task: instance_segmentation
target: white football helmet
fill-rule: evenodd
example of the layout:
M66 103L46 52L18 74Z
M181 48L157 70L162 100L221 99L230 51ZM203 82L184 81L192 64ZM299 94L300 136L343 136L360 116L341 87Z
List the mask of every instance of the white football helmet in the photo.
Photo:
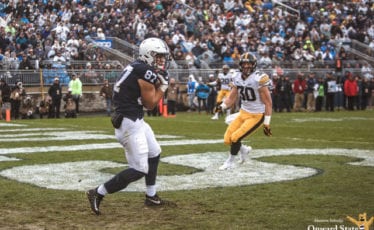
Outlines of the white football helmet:
M170 51L168 45L162 40L158 38L152 37L153 38L148 38L142 41L142 42L139 47L139 59L152 66L158 69L166 70L169 66L170 60ZM165 60L164 63L160 64L161 63L156 63L156 55L161 55L159 54L164 55Z

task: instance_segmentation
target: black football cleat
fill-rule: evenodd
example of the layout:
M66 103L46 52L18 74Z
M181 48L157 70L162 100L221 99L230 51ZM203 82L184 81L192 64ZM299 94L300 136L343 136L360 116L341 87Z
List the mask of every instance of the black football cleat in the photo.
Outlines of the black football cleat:
M104 197L104 196L97 193L97 189L91 189L86 192L87 197L89 201L91 209L96 215L100 215L100 211L99 208L100 204Z
M165 202L159 198L157 194L153 196L150 196L146 195L145 204L147 206L161 206L165 204Z

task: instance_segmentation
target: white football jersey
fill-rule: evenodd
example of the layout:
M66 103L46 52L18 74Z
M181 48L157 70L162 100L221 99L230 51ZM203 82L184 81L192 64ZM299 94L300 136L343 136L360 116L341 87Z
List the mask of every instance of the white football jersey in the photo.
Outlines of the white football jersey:
M230 84L232 81L232 75L229 71L227 74L221 73L218 74L218 79L220 80L221 86L221 90L230 90L231 88Z
M251 113L265 113L265 104L261 100L259 93L259 89L262 87L268 87L271 85L271 81L268 75L264 72L256 71L250 75L247 79L243 80L242 77L242 73L238 71L235 74L233 78L233 85L238 89L238 93L241 101L241 109Z

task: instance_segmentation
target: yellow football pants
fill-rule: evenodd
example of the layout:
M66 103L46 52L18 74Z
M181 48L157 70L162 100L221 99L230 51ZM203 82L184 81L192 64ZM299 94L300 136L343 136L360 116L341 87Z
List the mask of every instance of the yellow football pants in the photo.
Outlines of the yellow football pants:
M249 135L254 133L262 124L264 119L264 114L261 113L257 114L253 114L240 109L238 117L233 121L228 126L224 135L224 143L227 145L231 145L232 143L236 143L243 139L245 137Z
M224 98L228 97L230 93L230 90L220 90L218 93L216 101L217 103L222 102Z

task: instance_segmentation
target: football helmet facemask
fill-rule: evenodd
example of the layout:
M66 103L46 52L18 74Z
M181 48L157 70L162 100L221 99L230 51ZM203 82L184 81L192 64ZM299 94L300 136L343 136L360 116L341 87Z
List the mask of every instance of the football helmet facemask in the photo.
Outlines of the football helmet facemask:
M158 38L148 38L144 40L143 40L139 47L139 59L143 61L147 64L153 67L158 70L162 70L164 71L168 69L170 62L170 51L168 45L162 40Z
M246 76L248 76L256 70L257 64L257 58L252 54L248 52L245 53L244 53L240 56L239 67L240 71ZM247 67L242 66L244 65L242 64L247 63L251 64L251 66Z

